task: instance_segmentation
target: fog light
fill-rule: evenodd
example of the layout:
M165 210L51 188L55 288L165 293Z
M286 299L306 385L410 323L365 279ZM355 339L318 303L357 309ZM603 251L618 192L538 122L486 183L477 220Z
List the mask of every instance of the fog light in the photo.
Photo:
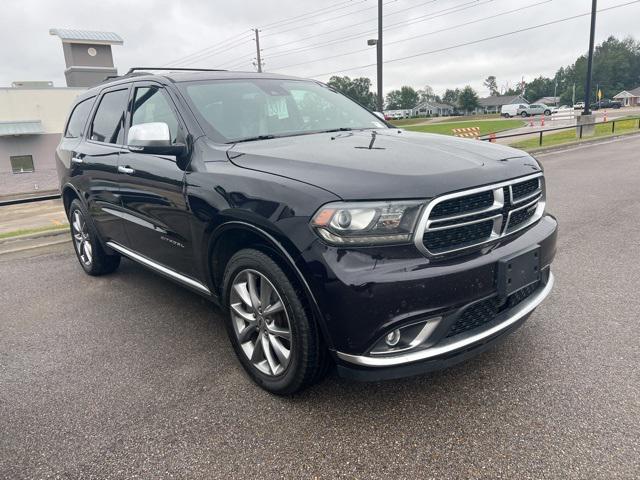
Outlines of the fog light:
M386 335L385 339L385 343L390 347L393 347L397 345L400 340L401 334L399 329L396 329Z

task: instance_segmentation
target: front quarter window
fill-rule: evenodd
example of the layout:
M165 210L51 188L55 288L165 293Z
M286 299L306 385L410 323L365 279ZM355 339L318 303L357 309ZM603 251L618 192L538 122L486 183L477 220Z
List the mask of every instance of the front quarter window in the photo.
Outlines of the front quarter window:
M378 117L341 94L315 82L298 80L260 79L227 79L189 82L181 85L209 136L218 142L230 143L246 139L271 138L277 136L287 136L341 129L354 130L363 129L386 128L386 126Z

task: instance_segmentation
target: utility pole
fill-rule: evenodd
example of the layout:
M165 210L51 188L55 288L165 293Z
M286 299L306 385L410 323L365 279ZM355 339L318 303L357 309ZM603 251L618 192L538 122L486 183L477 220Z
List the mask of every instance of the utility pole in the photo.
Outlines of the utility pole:
M590 115L590 97L592 74L592 69L594 45L595 29L596 20L597 0L592 0L591 22L588 61L585 94L585 101L584 99L585 107L582 115Z
M383 57L383 15L382 0L378 0L378 27L377 50L377 83L378 111L383 112Z
M257 58L256 56L257 64L257 70L260 74L262 71L262 65L261 54L259 36L259 30L260 29L256 28L254 29L256 46Z

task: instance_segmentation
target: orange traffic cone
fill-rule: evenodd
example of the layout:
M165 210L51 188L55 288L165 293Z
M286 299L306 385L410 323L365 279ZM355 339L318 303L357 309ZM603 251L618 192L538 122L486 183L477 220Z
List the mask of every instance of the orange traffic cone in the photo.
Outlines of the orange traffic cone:
M495 133L490 133L490 141L491 143L495 143L496 141L496 137Z
M603 121L606 122L607 122L607 112L605 109L604 113L604 117Z
M530 125L528 126L532 127L534 126L533 121L533 117L531 117L530 121Z
M541 127L544 127L545 123L545 117L544 113L541 117Z

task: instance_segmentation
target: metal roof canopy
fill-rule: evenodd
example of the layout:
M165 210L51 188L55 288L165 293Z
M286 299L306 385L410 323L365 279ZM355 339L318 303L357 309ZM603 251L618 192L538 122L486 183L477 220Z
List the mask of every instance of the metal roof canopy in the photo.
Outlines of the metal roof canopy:
M53 28L49 30L50 35L58 36L63 43L77 43L90 44L113 45L123 45L123 39L117 34L113 32L106 32L68 29Z
M36 135L45 133L40 120L30 120L28 121L0 121L0 137L5 136Z

